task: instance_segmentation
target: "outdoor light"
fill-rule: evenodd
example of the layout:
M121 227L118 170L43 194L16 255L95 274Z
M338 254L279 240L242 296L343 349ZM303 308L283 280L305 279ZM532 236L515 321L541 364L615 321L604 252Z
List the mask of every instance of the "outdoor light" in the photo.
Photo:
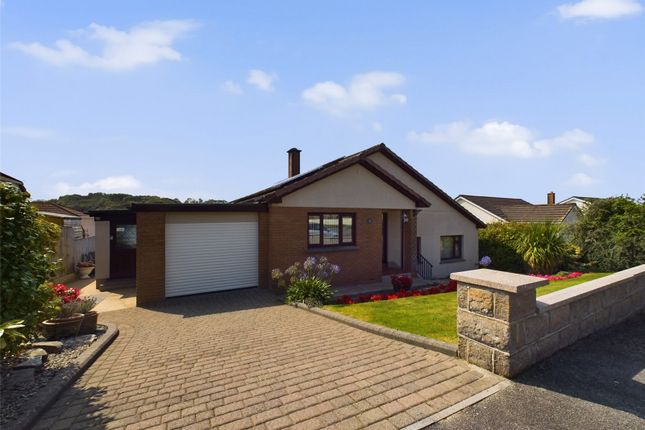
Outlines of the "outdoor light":
M404 223L407 223L409 221L408 217L409 216L405 213L402 214L402 219Z

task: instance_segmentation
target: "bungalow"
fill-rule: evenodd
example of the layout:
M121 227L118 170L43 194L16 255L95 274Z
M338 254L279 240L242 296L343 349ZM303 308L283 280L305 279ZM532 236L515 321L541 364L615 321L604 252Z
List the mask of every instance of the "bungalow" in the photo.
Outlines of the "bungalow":
M176 296L256 286L269 287L271 268L284 268L309 256L325 256L343 269L335 280L338 285L375 282L392 273L405 272L424 278L447 278L451 272L475 268L478 260L478 229L484 224L387 147L381 144L333 161L305 173L300 173L300 150L293 148L288 151L288 178L280 183L227 204L133 204L130 210L93 212L97 222L97 277L124 276L124 266L130 276L136 274L137 304L144 304ZM119 273L113 273L117 265L105 262L119 258Z
M584 210L593 202L601 198L595 197L572 196L558 203L559 204L575 204L580 210Z
M94 219L89 215L77 210L53 203L41 201L33 201L32 204L37 210L39 214L49 221L61 226L68 226L72 228L76 239L95 236L95 230Z
M460 195L454 200L471 213L487 224L498 222L550 222L564 224L575 223L580 215L580 211L574 203L564 204L555 204L555 193L551 192L547 194L547 204L532 204L522 199L468 195Z
M27 190L23 182L23 181L8 175L4 173L0 172L0 182L5 183L12 184L18 187L23 193L28 191Z

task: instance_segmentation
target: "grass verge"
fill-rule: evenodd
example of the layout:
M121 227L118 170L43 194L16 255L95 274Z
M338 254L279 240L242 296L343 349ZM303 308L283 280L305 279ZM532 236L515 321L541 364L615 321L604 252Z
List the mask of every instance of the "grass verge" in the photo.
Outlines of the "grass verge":
M457 342L456 323L457 292L433 295L355 304L351 305L328 305L323 308L360 320L454 344ZM536 295L540 296L608 275L610 273L588 273L577 278L560 281L552 281L548 285L538 288Z

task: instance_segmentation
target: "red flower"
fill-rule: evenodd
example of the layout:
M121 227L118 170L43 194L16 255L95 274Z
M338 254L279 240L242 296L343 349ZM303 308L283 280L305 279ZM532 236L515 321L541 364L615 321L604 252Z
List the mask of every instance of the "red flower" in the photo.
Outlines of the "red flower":
M399 298L398 296L394 294L391 294L387 296L387 300L394 300Z
M380 301L384 299L384 296L380 294L375 294L370 297L370 301Z
M429 294L436 294L440 293L440 292L439 288L435 287L431 287L429 290Z

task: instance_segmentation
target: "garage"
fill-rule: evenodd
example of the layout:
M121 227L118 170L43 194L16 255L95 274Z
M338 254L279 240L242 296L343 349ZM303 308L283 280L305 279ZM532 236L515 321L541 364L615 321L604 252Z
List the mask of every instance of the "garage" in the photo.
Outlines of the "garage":
M258 215L254 212L205 212L201 213L167 213L165 225L165 297L174 297L195 294L253 287L258 286Z

